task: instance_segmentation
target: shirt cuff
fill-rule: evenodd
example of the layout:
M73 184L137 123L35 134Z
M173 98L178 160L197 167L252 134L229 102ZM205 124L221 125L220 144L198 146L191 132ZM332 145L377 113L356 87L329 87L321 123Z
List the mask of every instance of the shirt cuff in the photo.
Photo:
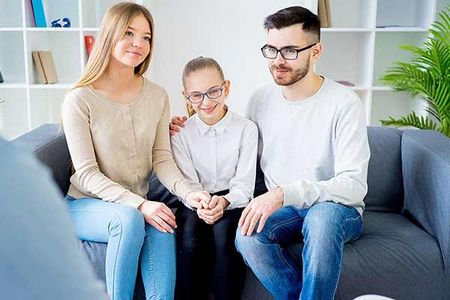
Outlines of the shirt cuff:
M139 206L146 201L143 197L140 196L132 193L129 193L131 194L124 198L118 203L123 204L124 204L132 207L138 209Z
M225 210L231 210L231 209L244 207L249 203L249 199L246 199L246 201L241 201L246 197L241 194L242 193L234 192L229 192L229 193L223 196L226 200L228 200L230 204L228 206Z
M280 185L279 187L281 188L284 194L284 197L283 206L299 206L300 202L300 199L302 199L302 194L299 188L296 184L291 183L291 184Z

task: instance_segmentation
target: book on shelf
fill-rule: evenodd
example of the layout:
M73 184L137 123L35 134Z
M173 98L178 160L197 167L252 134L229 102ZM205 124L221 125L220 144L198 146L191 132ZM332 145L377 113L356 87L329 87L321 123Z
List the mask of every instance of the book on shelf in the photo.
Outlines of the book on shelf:
M331 16L331 10L330 1L328 0L318 0L318 15L320 19L321 24L321 28L325 28L332 27Z
M38 76L38 82L40 83L49 84L58 82L57 74L56 71L51 52L49 51L33 51L32 54L35 64Z
M85 43L85 47L87 55L88 58L90 54L94 45L95 41L95 39L93 35L85 35L84 39Z
M47 25L42 0L30 0L32 9L35 26L36 27L47 27Z

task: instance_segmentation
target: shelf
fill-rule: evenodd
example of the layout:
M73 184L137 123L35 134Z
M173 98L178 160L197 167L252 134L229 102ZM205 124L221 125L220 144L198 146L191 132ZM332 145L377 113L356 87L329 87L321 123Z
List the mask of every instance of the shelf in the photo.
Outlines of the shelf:
M323 33L330 32L371 32L372 30L371 28L355 27L331 27L329 28L321 28L321 32Z
M0 0L0 29L11 27L12 28L18 28L22 29L22 12L21 1L16 0L10 1L12 0Z
M79 28L79 19L78 0L64 0L62 5L61 0L44 0L43 3L46 21L48 27L44 28L35 28L38 29L51 29L51 22L56 19L69 18L71 23L71 28ZM26 0L26 10L25 8L26 16L26 24L27 28L34 28L34 24L32 8L31 9L30 1ZM65 29L71 29L69 28L62 28ZM54 29L59 29L58 27Z
M25 70L25 66L23 56L23 51L24 45L23 36L22 32L6 31L2 31L0 34L0 70L5 81L6 82L26 82Z
M28 131L28 111L26 91L25 89L0 89L0 135L8 140L12 139Z
M31 56L32 51L43 51L47 50L51 51L58 79L58 81L63 83L74 82L78 79L81 71L80 56L80 35L76 32L65 32L57 31L53 32L49 31L37 31L28 33L28 43L27 52L29 56L29 63L28 68L32 71L29 75L29 82L32 84L38 83L37 78L38 78L32 57Z
M22 88L26 88L27 86L25 82L17 82L11 81L13 82L4 81L6 82L0 83L0 89L13 89Z
M404 27L410 27L429 28L434 18L435 1L429 0L378 0L376 22L376 26L388 26L392 25Z
M367 28L373 28L376 8L376 0L331 0L329 1L331 8L331 24L333 28L339 27L348 28L346 27Z
M364 87L370 84L370 70L360 67L367 64L371 57L371 45L370 41L372 37L372 33L368 32L328 32L323 32L321 39L323 47L323 53L317 64L317 72L337 81L342 80L348 81L359 87ZM345 76L344 74L343 70L345 70Z
M376 32L376 39L374 61L374 68L373 85L378 86L382 85L380 82L380 77L385 74L386 70L390 67L394 66L395 62L401 61L404 62L410 61L412 55L411 53L400 48L400 45L410 44L413 45L421 45L427 36L427 32Z
M75 32L80 31L80 28L75 28L69 27L71 28L63 27L55 27L57 28L51 27L44 27L46 28L38 27L27 27L26 30L28 32Z
M374 91L394 91L394 89L392 87L388 86L375 86L371 89Z
M428 30L424 28L418 27L386 27L382 28L376 28L375 31L378 32L427 32Z
M21 27L0 27L0 32L22 32L23 30L23 28Z

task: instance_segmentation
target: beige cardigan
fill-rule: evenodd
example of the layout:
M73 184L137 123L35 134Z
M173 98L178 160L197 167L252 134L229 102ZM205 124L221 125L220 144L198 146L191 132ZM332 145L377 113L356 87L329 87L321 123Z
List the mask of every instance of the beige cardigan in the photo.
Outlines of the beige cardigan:
M98 92L91 86L77 88L69 92L66 96L62 106L62 117L64 130L75 171L70 180L69 195L75 198L92 197L99 198L106 201L125 204L136 208L144 202L148 191L148 178L150 171L154 170L159 179L171 192L184 199L189 192L196 188L182 176L173 159L170 147L169 130L169 105L167 93L160 87L144 78L143 88L139 96L130 104L126 105L115 103Z

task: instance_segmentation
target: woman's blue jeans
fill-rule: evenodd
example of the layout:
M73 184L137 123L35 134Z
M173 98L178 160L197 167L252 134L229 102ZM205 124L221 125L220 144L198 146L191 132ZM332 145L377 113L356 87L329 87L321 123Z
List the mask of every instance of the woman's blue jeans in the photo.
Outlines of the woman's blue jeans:
M298 209L294 207L284 207L273 213L268 219L262 232L248 236L243 236L239 227L236 236L236 247L243 257L245 261L262 283L276 299L311 299L333 300L335 294L340 274L344 243L358 238L362 232L363 225L361 216L355 208L331 202L321 202L308 209ZM302 255L303 267L289 256L285 248L294 243L302 241L302 237L304 244Z
M136 278L139 263L145 291L146 299L173 299L175 286L176 272L176 265L175 238L174 234L160 232L152 226L145 223L143 216L137 209L125 205L107 202L93 198L82 198L76 200L72 197L66 196L66 202L71 216L75 222L78 239L98 242L107 243L106 260L105 266L107 291L112 300L133 299Z

